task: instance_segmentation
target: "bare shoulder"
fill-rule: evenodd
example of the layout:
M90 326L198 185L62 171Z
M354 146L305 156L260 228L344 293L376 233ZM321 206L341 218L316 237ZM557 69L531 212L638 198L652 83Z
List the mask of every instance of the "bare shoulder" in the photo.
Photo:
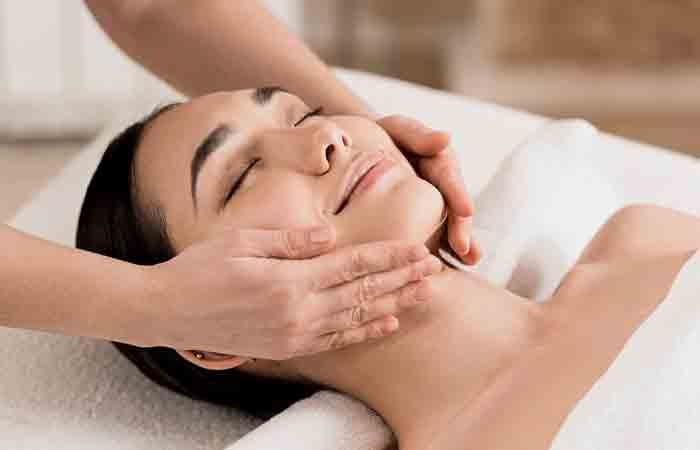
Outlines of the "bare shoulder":
M619 210L607 220L581 254L576 263L563 279L550 300L551 308L563 317L567 326L595 318L603 324L629 331L639 325L665 297L683 266L700 247L700 218L671 209L652 205L632 205Z
M700 218L680 211L655 205L643 204L633 204L625 207L614 213L598 231L581 255L577 263L582 264L611 261L616 259L641 260L648 258L657 258L673 254L681 254L694 251L700 248Z
M615 359L631 335L664 298L684 264L700 246L700 219L672 210L649 205L634 205L619 210L599 229L574 266L564 278L550 300L542 305L548 326L542 340L523 354L513 367L501 374L470 407L453 419L447 432L427 449L496 448L506 450L523 449L544 450L548 448L568 414Z

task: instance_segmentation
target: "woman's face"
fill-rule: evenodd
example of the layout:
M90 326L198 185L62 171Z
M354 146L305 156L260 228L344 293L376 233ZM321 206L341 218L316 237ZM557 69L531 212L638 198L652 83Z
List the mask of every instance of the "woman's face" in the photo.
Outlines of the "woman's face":
M196 242L230 228L293 228L329 224L335 229L338 247L386 239L400 239L425 242L438 224L443 211L443 199L435 187L418 177L387 134L375 122L359 116L308 116L311 109L296 96L270 88L215 93L194 99L162 114L149 126L137 153L135 168L139 200L145 204L158 206L165 217L168 234L177 253Z

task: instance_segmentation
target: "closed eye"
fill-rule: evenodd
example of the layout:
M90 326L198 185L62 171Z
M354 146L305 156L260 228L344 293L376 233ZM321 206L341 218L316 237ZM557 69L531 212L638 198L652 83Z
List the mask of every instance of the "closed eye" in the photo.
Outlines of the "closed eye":
M314 116L321 115L323 108L324 107L320 106L304 115L299 121L294 124L295 127L299 125L305 121L307 119Z
M253 160L235 182L226 196L224 200L224 204L228 203L231 198L236 192L240 187L245 180L246 177L249 173L252 168L262 159L257 158Z
M227 194L223 202L224 205L228 203L233 196L238 190L245 180L250 171L260 160L260 158L257 158L252 161L240 176L235 182ZM321 115L323 110L323 106L321 106L307 113L298 121L294 125L295 127L301 124L306 120L311 117Z

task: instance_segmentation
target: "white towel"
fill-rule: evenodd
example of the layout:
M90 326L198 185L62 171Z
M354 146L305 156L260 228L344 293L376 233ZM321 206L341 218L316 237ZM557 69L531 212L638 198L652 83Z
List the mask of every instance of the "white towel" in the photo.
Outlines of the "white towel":
M258 450L268 449L287 450L383 450L394 442L393 434L380 417L373 411L360 402L342 394L330 391L321 391L306 399L299 401L248 434L226 449L231 450L253 449Z
M598 136L596 129L584 120L556 121L544 126L507 158L475 202L474 237L484 248L484 257L473 269L491 282L527 298L542 301L550 296L564 275L575 262L580 253L606 219L624 204L612 181L601 175L592 162Z

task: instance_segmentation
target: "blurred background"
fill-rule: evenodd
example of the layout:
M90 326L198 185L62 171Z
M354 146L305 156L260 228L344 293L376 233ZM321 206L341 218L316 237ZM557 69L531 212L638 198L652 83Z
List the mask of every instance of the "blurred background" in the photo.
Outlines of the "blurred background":
M632 1L575 0L401 0L265 0L266 5L329 64L374 72L554 117L584 117L605 131L700 156L700 0L641 0ZM80 0L0 0L0 175L5 193L0 204L0 218L4 219L101 129L114 115L125 110L147 110L168 91L161 83L124 57L102 33Z

